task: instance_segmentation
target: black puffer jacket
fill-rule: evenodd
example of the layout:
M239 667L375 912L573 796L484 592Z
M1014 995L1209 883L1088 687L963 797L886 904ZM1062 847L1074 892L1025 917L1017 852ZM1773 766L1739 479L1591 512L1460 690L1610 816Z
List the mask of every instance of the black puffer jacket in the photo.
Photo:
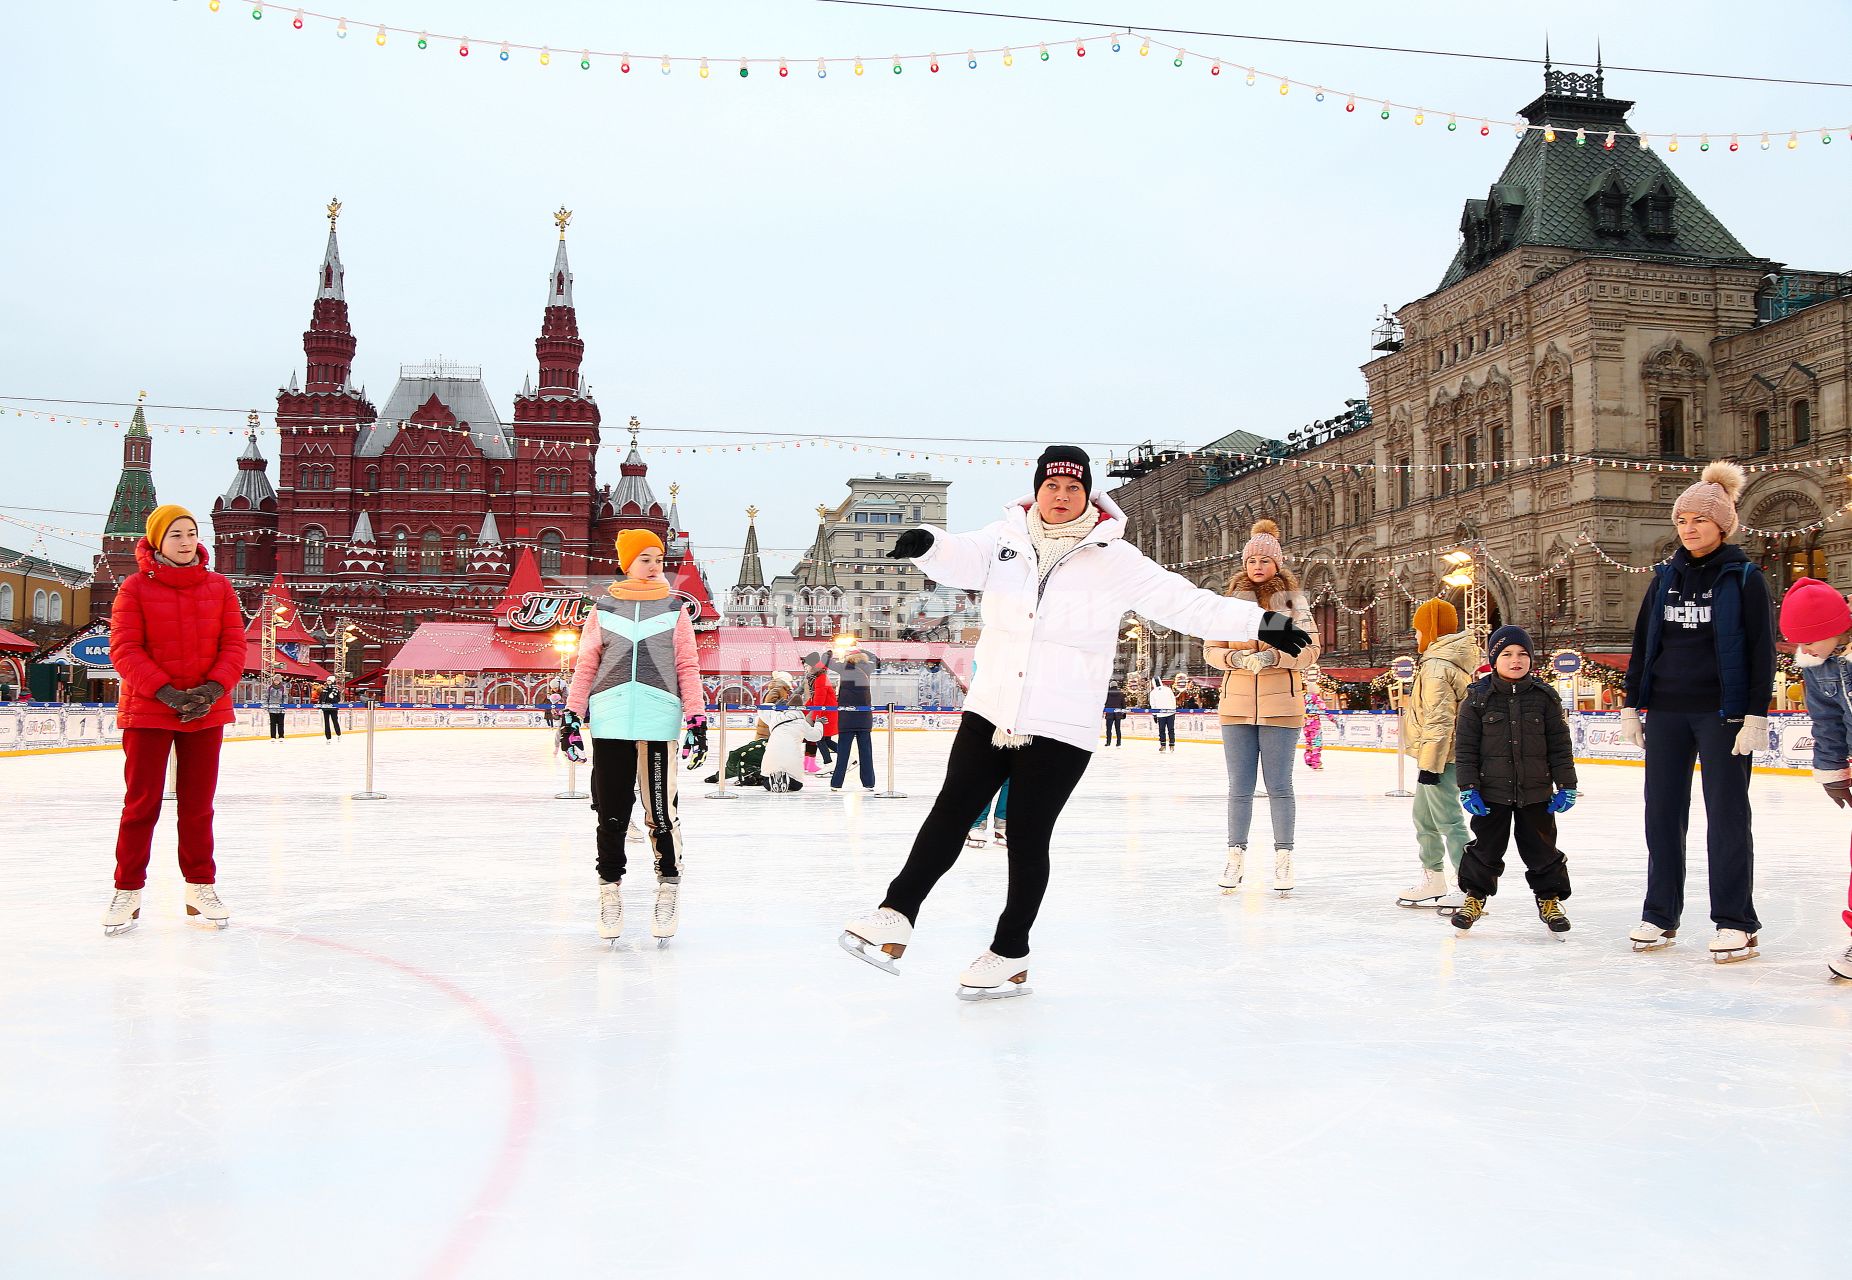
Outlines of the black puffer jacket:
M1476 788L1487 803L1523 807L1548 801L1555 789L1574 789L1577 785L1571 738L1558 695L1534 674L1513 684L1493 674L1481 678L1472 685L1459 710L1456 728L1456 774L1461 791Z

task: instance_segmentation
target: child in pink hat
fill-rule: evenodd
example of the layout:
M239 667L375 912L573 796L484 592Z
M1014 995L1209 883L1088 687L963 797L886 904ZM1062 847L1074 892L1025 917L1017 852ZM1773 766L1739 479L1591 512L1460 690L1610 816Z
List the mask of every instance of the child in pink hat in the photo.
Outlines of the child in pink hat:
M1795 662L1801 671L1807 710L1813 721L1813 775L1836 805L1844 808L1852 805L1852 746L1847 735L1852 726L1852 667L1846 652L1847 633L1852 633L1852 613L1844 596L1825 582L1803 577L1791 586L1781 605L1779 623L1783 637L1796 645ZM1852 944L1828 957L1828 968L1839 978L1852 979L1852 948ZM1847 909L1841 917L1852 930L1852 887L1849 883Z

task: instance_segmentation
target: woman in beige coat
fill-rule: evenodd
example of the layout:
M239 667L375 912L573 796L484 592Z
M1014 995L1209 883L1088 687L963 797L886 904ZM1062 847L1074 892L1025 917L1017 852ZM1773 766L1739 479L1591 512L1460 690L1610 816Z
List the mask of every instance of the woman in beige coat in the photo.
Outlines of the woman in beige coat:
M1210 667L1226 672L1220 698L1219 714L1229 786L1227 863L1219 886L1230 893L1242 887L1257 773L1265 776L1275 848L1274 890L1284 893L1294 888L1292 860L1296 812L1292 775L1296 747L1304 721L1304 670L1316 664L1320 647L1315 639L1294 656L1259 642L1205 641L1204 658ZM1318 635L1308 604L1293 573L1285 565L1276 523L1265 519L1256 522L1242 552L1242 564L1229 581L1225 593L1291 617L1300 630Z

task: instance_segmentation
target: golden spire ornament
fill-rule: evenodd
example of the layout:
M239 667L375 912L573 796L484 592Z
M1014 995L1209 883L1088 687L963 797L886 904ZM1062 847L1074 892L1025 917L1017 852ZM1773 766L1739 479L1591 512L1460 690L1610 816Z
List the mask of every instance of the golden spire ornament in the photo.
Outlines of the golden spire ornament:
M559 238L564 241L566 228L574 214L562 204L552 217L559 230Z
M333 230L338 219L343 204L338 198L334 198L326 207L326 212L331 225L331 230Z
M746 509L750 524L754 523L759 510L755 505L749 505Z

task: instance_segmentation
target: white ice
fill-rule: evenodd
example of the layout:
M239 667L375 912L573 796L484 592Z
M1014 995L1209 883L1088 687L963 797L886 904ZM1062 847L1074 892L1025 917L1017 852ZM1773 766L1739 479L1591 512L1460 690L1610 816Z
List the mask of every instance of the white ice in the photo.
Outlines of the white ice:
M987 943L1003 889L1002 853L970 850L928 904L897 979L838 949L840 923L878 903L936 789L949 735L900 735L901 801L821 792L710 801L697 783L683 793L688 856L680 936L664 951L648 937L649 874L632 863L626 937L614 952L598 942L590 813L552 795L564 781L539 730L381 733L378 802L357 802L362 738L227 744L218 807L219 884L235 920L223 933L184 923L170 812L163 818L140 930L103 937L122 760L104 752L0 760L7 826L0 962L0 1272L10 1276L856 1276L1433 1275L1465 1267L1500 1275L1841 1275L1852 1142L1852 988L1829 977L1824 956L1846 942L1847 822L1805 778L1755 779L1762 958L1727 967L1710 961L1700 803L1684 936L1666 953L1629 952L1644 885L1638 770L1586 765L1583 802L1561 824L1575 885L1566 942L1538 922L1515 855L1489 916L1466 937L1437 915L1392 905L1416 871L1407 800L1390 799L1392 757L1328 752L1323 773L1301 770L1296 892L1220 894L1225 790L1219 749L1187 742L1171 756L1140 740L1098 755L1057 832L1053 885L1034 938L1031 997L973 1006L954 999L955 976Z

